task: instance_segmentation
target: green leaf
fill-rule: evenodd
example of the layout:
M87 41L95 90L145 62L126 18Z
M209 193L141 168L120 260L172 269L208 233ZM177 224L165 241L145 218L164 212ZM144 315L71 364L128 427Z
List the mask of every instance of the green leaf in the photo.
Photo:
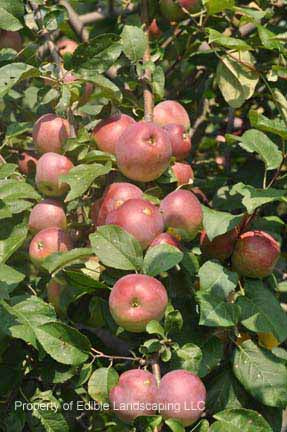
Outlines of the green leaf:
M152 75L152 84L153 92L159 99L163 99L164 98L165 86L165 75L163 70L161 66L156 66L154 71Z
M219 87L226 102L233 108L238 108L248 99L252 96L259 79L259 75L254 70L254 57L247 51L241 51L240 53L234 52L231 54L222 56L218 64L216 75L216 80Z
M209 432L209 424L207 420L200 420L195 427L191 432Z
M0 199L6 202L10 201L14 201L18 199L30 199L39 200L41 197L35 190L31 185L25 182L9 179L11 180L0 180Z
M8 177L14 173L18 166L15 164L9 163L7 163L0 166L0 178L1 180Z
M167 334L171 332L177 332L181 330L183 326L183 318L179 310L172 310L167 312L166 312L165 316L164 327Z
M208 261L203 264L199 271L200 285L200 292L205 292L214 294L225 299L229 293L235 290L238 282L238 274L229 270L216 261Z
M185 429L181 422L178 421L173 419L169 419L164 421L166 422L165 423L169 428L172 432L185 432Z
M0 29L11 31L15 31L19 30L23 27L21 23L16 17L11 14L6 10L1 7L0 8Z
M120 39L118 35L114 34L101 34L94 38L91 38L88 43L84 43L80 44L74 53L71 60L71 64L74 69L90 69L99 74L103 73L107 70L114 64L121 54L122 50L122 46L119 41Z
M183 252L176 247L166 244L159 244L148 249L145 255L143 265L143 272L151 276L155 276L165 271L169 270L179 263L180 263L183 257Z
M13 63L0 67L0 97L2 97L9 92L9 91L14 85L23 80L33 77L37 76L41 73L37 69L30 65L22 63Z
M23 18L24 14L24 4L22 0L0 0L0 7L4 9L11 14L17 17L22 18Z
M92 184L95 180L97 178L110 172L111 168L111 164L107 163L106 165L95 164L87 165L79 165L71 169L67 175L62 175L61 178L63 181L69 184L71 189L65 199L65 203L71 201L83 195Z
M88 392L91 397L96 401L100 403L109 403L109 393L111 389L117 385L119 378L119 376L116 370L112 368L100 368L96 370L91 376L88 383Z
M210 373L211 371L219 365L224 353L224 348L223 344L215 335L204 340L199 344L203 355L202 361L200 365L200 369L198 375L201 377L203 377Z
M264 133L255 129L250 129L244 133L241 137L233 137L238 141L240 146L245 150L251 153L255 152L258 154L265 164L267 170L271 170L275 169L279 167L282 161L282 154L277 145L272 142Z
M61 405L59 401L54 397L52 391L41 392L37 390L34 396L30 399L32 410L32 416L40 422L46 432L69 432L70 428L68 423L66 419L61 411ZM33 430L40 430L34 425L35 429Z
M163 337L165 337L165 333L163 328L159 322L154 320L153 320L149 322L146 327L146 332L149 334L157 334Z
M203 0L203 2L205 5L207 9L209 15L213 15L220 12L224 11L226 9L232 9L235 3L234 0Z
M137 270L142 268L143 258L143 254L142 249L139 243L136 239L121 228L113 225L108 225L106 226L99 227L95 233L90 235L90 239L93 251L99 258L104 265L118 269L125 270Z
M265 204L270 203L276 201L282 201L287 202L287 194L285 190L276 189L272 188L264 189L254 188L253 186L247 185L243 183L236 183L232 188L229 195L234 195L239 194L243 196L242 204L246 207L249 214L253 213L255 209Z
M203 213L203 225L209 239L211 242L214 238L227 232L239 225L242 220L243 215L237 215L235 216L231 214L226 212L222 212L214 210L202 205Z
M8 227L8 232L7 237L0 239L0 262L5 263L16 251L16 250L20 248L24 242L26 238L28 233L27 224L25 223L20 223L14 226L10 232Z
M98 98L105 98L119 104L122 100L122 94L120 90L114 83L104 76L96 73L92 70L84 69L80 69L80 77L84 80L90 81L90 82L94 83Z
M227 48L239 50L252 50L252 47L244 41L242 39L225 36L221 33L213 29L209 28L205 30L207 30L209 34L209 43L215 43L219 45L223 46Z
M271 50L278 49L278 50L283 52L284 50L284 44L280 40L276 39L276 34L264 27L258 24L257 23L257 28L260 39L262 43L265 48Z
M285 408L287 403L287 371L285 362L280 359L268 350L260 348L252 341L248 340L236 349L233 366L234 374L248 392L256 399L265 405L273 407L278 407Z
M143 59L144 54L148 43L147 38L143 30L135 26L125 25L121 35L121 39L124 53L132 62L136 62Z
M58 322L51 322L46 324L42 325L35 329L37 338L45 351L55 360L60 363L70 365L79 365L85 362L89 356L89 352L91 348L90 343L87 337L83 335L77 330L65 324Z
M196 293L196 297L199 303L200 307L200 318L199 325L214 327L220 326L221 327L228 327L235 326L239 319L240 311L239 306L232 303L228 303L223 297L217 295L212 292L202 292L200 291Z
M44 261L41 266L46 269L50 274L55 273L59 271L65 267L73 264L80 261L80 262L84 260L92 254L92 249L88 248L76 248L64 253L55 253L47 257Z
M244 285L245 291L245 295L238 298L237 303L241 310L241 323L248 329L257 333L260 332L272 333L281 344L287 337L287 317L279 302L269 289L265 288L263 282L258 280L253 281L251 280L246 280Z
M176 357L177 355L176 364L176 368L184 369L189 371L195 374L198 374L203 355L200 347L192 343L187 343L177 350L176 351Z
M241 408L243 409L232 409L223 411L214 415L214 418L218 420L217 422L213 423L210 429L210 432L227 432L231 431L238 432L273 432L270 426L264 418L257 412L250 410Z
M22 282L25 277L25 275L10 267L4 264L0 264L0 298L5 298L9 297L9 293L10 293L18 286L20 282Z
M286 139L287 137L287 131L285 123L281 120L279 118L271 119L268 118L262 114L254 110L250 110L249 113L249 119L251 123L252 127L259 129L266 132L272 133L278 135L284 139Z
M227 369L222 371L215 376L209 384L207 395L207 409L213 413L227 409L241 408L244 401L244 391L238 382L235 378L231 370Z

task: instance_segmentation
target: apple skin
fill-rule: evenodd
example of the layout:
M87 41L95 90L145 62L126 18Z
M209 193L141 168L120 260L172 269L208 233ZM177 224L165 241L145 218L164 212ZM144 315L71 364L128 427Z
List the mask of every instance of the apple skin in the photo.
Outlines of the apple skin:
M94 140L101 151L113 154L115 154L116 144L123 133L128 127L136 123L133 118L125 114L117 114L100 121L96 126L92 134Z
M234 229L229 231L223 234L216 237L211 241L208 238L205 230L202 231L200 239L200 245L203 256L208 259L217 259L223 262L229 258L232 254L234 249L235 243L238 238L239 232L239 228Z
M63 145L67 138L71 137L71 130L69 122L65 119L58 116L54 114L45 114L38 119L34 125L32 133L34 143L38 151L43 154L48 152L61 153Z
M119 226L137 239L141 245L143 249L147 248L157 235L163 232L164 228L163 219L158 208L154 205L147 201L142 199L130 199L118 208L107 215L105 223Z
M60 304L60 299L64 286L55 279L51 279L49 283L46 285L47 297L49 302L54 308L57 314L61 316L62 312Z
M172 124L182 125L187 132L190 128L190 120L187 112L183 106L178 102L174 100L167 100L161 102L155 106L154 111L153 121L157 124L162 127Z
M161 36L162 32L158 25L157 20L154 18L151 22L148 29L149 34L151 38L153 38L157 39Z
M36 170L36 167L38 159L33 155L29 153L25 152L22 152L19 156L18 164L19 170L22 174L29 175L34 174Z
M73 163L66 157L62 155L55 153L49 152L42 155L37 164L36 171L36 183L38 190L47 196L56 197L61 196L67 192L69 188L68 184L64 183L60 180L60 176L68 173L73 166Z
M179 249L181 249L181 245L180 244L175 237L168 233L162 233L155 237L154 240L151 242L150 247L150 248L161 244L167 244L175 247Z
M69 234L61 229L56 227L47 228L37 233L33 238L30 244L29 251L29 255L31 260L34 264L38 266L49 256L54 253L59 252L66 252L72 249L73 245Z
M144 332L149 321L154 320L159 321L163 316L168 303L167 293L165 287L156 279L150 276L138 274L130 274L119 279L114 286L109 297L109 305L110 311L116 323L127 331L134 333Z
M113 388L111 390L109 396L110 402L117 416L122 420L129 423L136 419L139 416L143 416L156 415L155 410L144 408L146 409L131 409L121 410L120 408L124 406L128 407L137 404L143 404L144 407L148 404L156 405L157 385L156 380L151 372L138 369L132 369L121 374L118 384Z
M178 186L182 186L181 185L193 183L194 177L194 173L192 167L186 162L175 162L172 166L171 168L174 174L177 179L177 182Z
M61 203L53 199L46 199L36 205L31 211L28 224L29 228L32 233L36 233L44 229L53 227L57 227L65 230L67 226L67 222L65 212Z
M232 257L232 267L239 275L254 278L262 278L266 277L272 273L280 255L280 247L277 241L270 235L263 231L256 230L254 231L249 231L241 234L235 245L235 248Z
M168 134L170 138L172 149L172 154L176 159L178 161L182 161L188 157L192 147L189 133L185 130L184 126L179 124L169 124L163 127L163 128Z
M166 405L164 409L160 410L160 413L166 420L171 418L180 421L184 427L192 425L204 413L206 397L206 389L203 383L199 377L188 371L184 370L175 370L164 375L161 379L157 395L157 402L160 407L161 404ZM177 409L172 409L173 405Z
M0 35L0 49L6 48L10 48L18 52L22 50L22 40L20 35L18 32L1 30Z
M165 226L170 233L175 233L184 240L188 241L194 239L201 228L203 216L201 204L193 193L187 190L179 189L167 195L162 201L160 207L160 211L163 217Z
M78 43L73 40L66 38L59 40L56 45L59 53L62 57L63 56L66 54L73 54L76 49L77 49L78 45Z
M142 190L136 186L130 183L124 182L120 182L118 183L114 183L107 187L104 193L97 217L97 226L104 225L108 214L117 209L127 201L131 199L141 199L143 195Z
M136 181L147 182L157 179L168 167L172 153L170 140L168 135L162 128L151 122L146 122L142 121L128 127L121 136L116 145L116 157L119 170L128 178Z

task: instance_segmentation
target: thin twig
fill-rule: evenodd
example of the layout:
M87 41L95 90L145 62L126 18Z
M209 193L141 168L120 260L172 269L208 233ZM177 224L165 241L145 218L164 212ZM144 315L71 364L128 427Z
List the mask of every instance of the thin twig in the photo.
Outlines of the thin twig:
M96 350L98 349L91 348L91 350L94 354L93 355L94 358L105 358L111 360L118 360L135 361L140 363L143 365L145 364L145 360L143 358L139 357L118 356L104 354L100 351Z
M71 5L67 0L59 0L59 5L63 6L67 11L69 18L70 23L74 30L81 39L84 42L88 42L89 38L89 34L88 30L84 27L84 24L80 17Z

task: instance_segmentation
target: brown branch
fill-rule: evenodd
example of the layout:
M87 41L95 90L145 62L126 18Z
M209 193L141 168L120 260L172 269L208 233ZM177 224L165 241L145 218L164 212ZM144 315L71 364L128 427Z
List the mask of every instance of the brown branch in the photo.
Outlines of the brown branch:
M144 115L145 121L152 121L153 119L154 98L151 89L151 84L152 76L150 68L148 66L145 68L145 72L143 80L143 85L144 107ZM147 41L147 47L143 59L144 63L147 63L151 61L150 47L149 38L149 23L148 4L148 0L141 0L142 14L142 21L144 25L144 30L146 35Z
M139 357L118 356L111 355L107 355L99 351L94 348L91 348L92 353L96 353L94 354L92 354L94 358L105 358L111 360L119 360L134 361L138 362L142 365L146 364L145 363L145 361L143 358Z
M88 30L84 27L84 24L77 13L67 0L59 0L59 5L63 6L67 11L69 18L70 23L74 30L81 39L84 42L88 42L89 38L89 34Z

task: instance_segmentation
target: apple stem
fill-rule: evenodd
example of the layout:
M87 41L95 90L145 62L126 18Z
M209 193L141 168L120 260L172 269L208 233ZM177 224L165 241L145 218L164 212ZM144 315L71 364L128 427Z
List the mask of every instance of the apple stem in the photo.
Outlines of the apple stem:
M154 97L151 88L151 84L152 76L151 71L149 66L146 66L144 75L143 80L143 86L144 108L144 120L152 123L153 119ZM144 64L151 61L150 47L149 30L149 21L148 4L148 0L142 0L141 4L142 16L142 21L144 25L144 30L146 35L147 41L147 47L144 54L143 60Z

